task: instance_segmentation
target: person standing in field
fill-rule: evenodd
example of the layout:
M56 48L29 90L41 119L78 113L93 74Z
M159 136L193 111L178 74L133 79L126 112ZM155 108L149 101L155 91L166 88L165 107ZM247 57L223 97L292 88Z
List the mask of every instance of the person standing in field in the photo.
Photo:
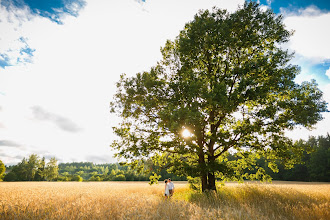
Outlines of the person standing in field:
M174 192L174 185L170 178L168 179L168 183L169 195L170 197L173 196Z
M170 195L168 181L166 178L165 183L165 198L168 198Z

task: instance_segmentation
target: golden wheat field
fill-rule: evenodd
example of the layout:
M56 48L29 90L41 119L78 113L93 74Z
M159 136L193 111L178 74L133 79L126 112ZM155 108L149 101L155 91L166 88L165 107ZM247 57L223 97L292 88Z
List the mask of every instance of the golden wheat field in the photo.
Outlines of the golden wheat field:
M0 219L245 219L330 219L330 184L275 182L271 184L247 183L243 184L229 183L219 188L217 193L207 195L193 192L188 187L185 182L175 182L175 195L170 199L163 199L163 184L150 186L145 182L20 182L14 183L0 182Z

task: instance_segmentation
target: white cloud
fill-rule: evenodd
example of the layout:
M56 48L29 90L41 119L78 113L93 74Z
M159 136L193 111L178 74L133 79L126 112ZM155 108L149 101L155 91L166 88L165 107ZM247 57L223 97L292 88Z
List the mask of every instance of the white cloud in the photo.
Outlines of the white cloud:
M234 11L237 7L238 3L243 4L243 0L230 1L218 0L196 1L185 0L181 1L167 0L151 1L141 4L133 0L110 1L106 0L90 0L78 17L66 17L63 25L59 25L45 18L38 16L31 18L27 10L25 14L28 18L24 20L12 16L11 22L4 22L4 17L1 17L0 28L0 53L6 52L11 58L11 62L16 66L8 66L4 69L0 69L0 101L2 109L0 113L0 139L12 140L23 145L27 150L20 153L15 151L3 159L5 163L9 161L14 162L18 160L15 155L27 156L28 152L42 152L53 155L64 161L79 161L98 157L97 162L114 162L109 145L113 137L111 128L119 120L109 113L109 104L116 89L114 85L122 72L131 75L141 71L147 70L161 58L160 49L167 39L173 39L199 9L211 9L214 5ZM45 123L35 120L32 106L38 106L42 109L47 111L48 119L53 119L60 116L73 122L82 129L78 132L67 132L59 127L58 123ZM23 36L26 40L26 43L35 50L32 62L18 65L15 61L20 55L18 51L25 46L16 40ZM0 15L7 16L11 15L4 15L1 7ZM12 48L17 52L9 53Z
M282 11L285 16L284 22L288 29L295 30L294 34L291 38L289 45L290 48L300 55L313 60L317 63L326 60L330 59L330 29L328 28L330 21L330 12L324 12L312 6L294 13L290 12Z
M273 0L267 0L267 4L270 5L272 4Z
M330 80L330 67L326 72L326 74Z

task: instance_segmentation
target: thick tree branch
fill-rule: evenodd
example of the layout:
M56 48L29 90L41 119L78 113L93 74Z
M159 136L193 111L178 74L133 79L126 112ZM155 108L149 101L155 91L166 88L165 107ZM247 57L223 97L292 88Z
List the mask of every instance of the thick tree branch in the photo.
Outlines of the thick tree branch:
M239 134L236 134L234 138L229 144L230 145L225 146L224 148L219 154L215 155L215 158L218 158L220 156L233 146L241 139L242 135L237 139L236 139ZM219 149L221 146L218 146L215 150L215 151Z

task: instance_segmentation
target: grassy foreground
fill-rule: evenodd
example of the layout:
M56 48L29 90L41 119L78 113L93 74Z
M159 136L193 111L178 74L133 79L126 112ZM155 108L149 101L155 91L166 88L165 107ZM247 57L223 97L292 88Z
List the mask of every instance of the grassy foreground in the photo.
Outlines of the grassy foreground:
M300 219L330 219L330 184L275 182L271 184L265 184L251 183L243 184L227 183L226 186L220 188L216 194L204 195L190 191L186 183L175 182L176 190L174 197L165 201L163 197L163 182L155 186L150 186L145 182L38 182L22 182L14 183L0 182L0 219Z

